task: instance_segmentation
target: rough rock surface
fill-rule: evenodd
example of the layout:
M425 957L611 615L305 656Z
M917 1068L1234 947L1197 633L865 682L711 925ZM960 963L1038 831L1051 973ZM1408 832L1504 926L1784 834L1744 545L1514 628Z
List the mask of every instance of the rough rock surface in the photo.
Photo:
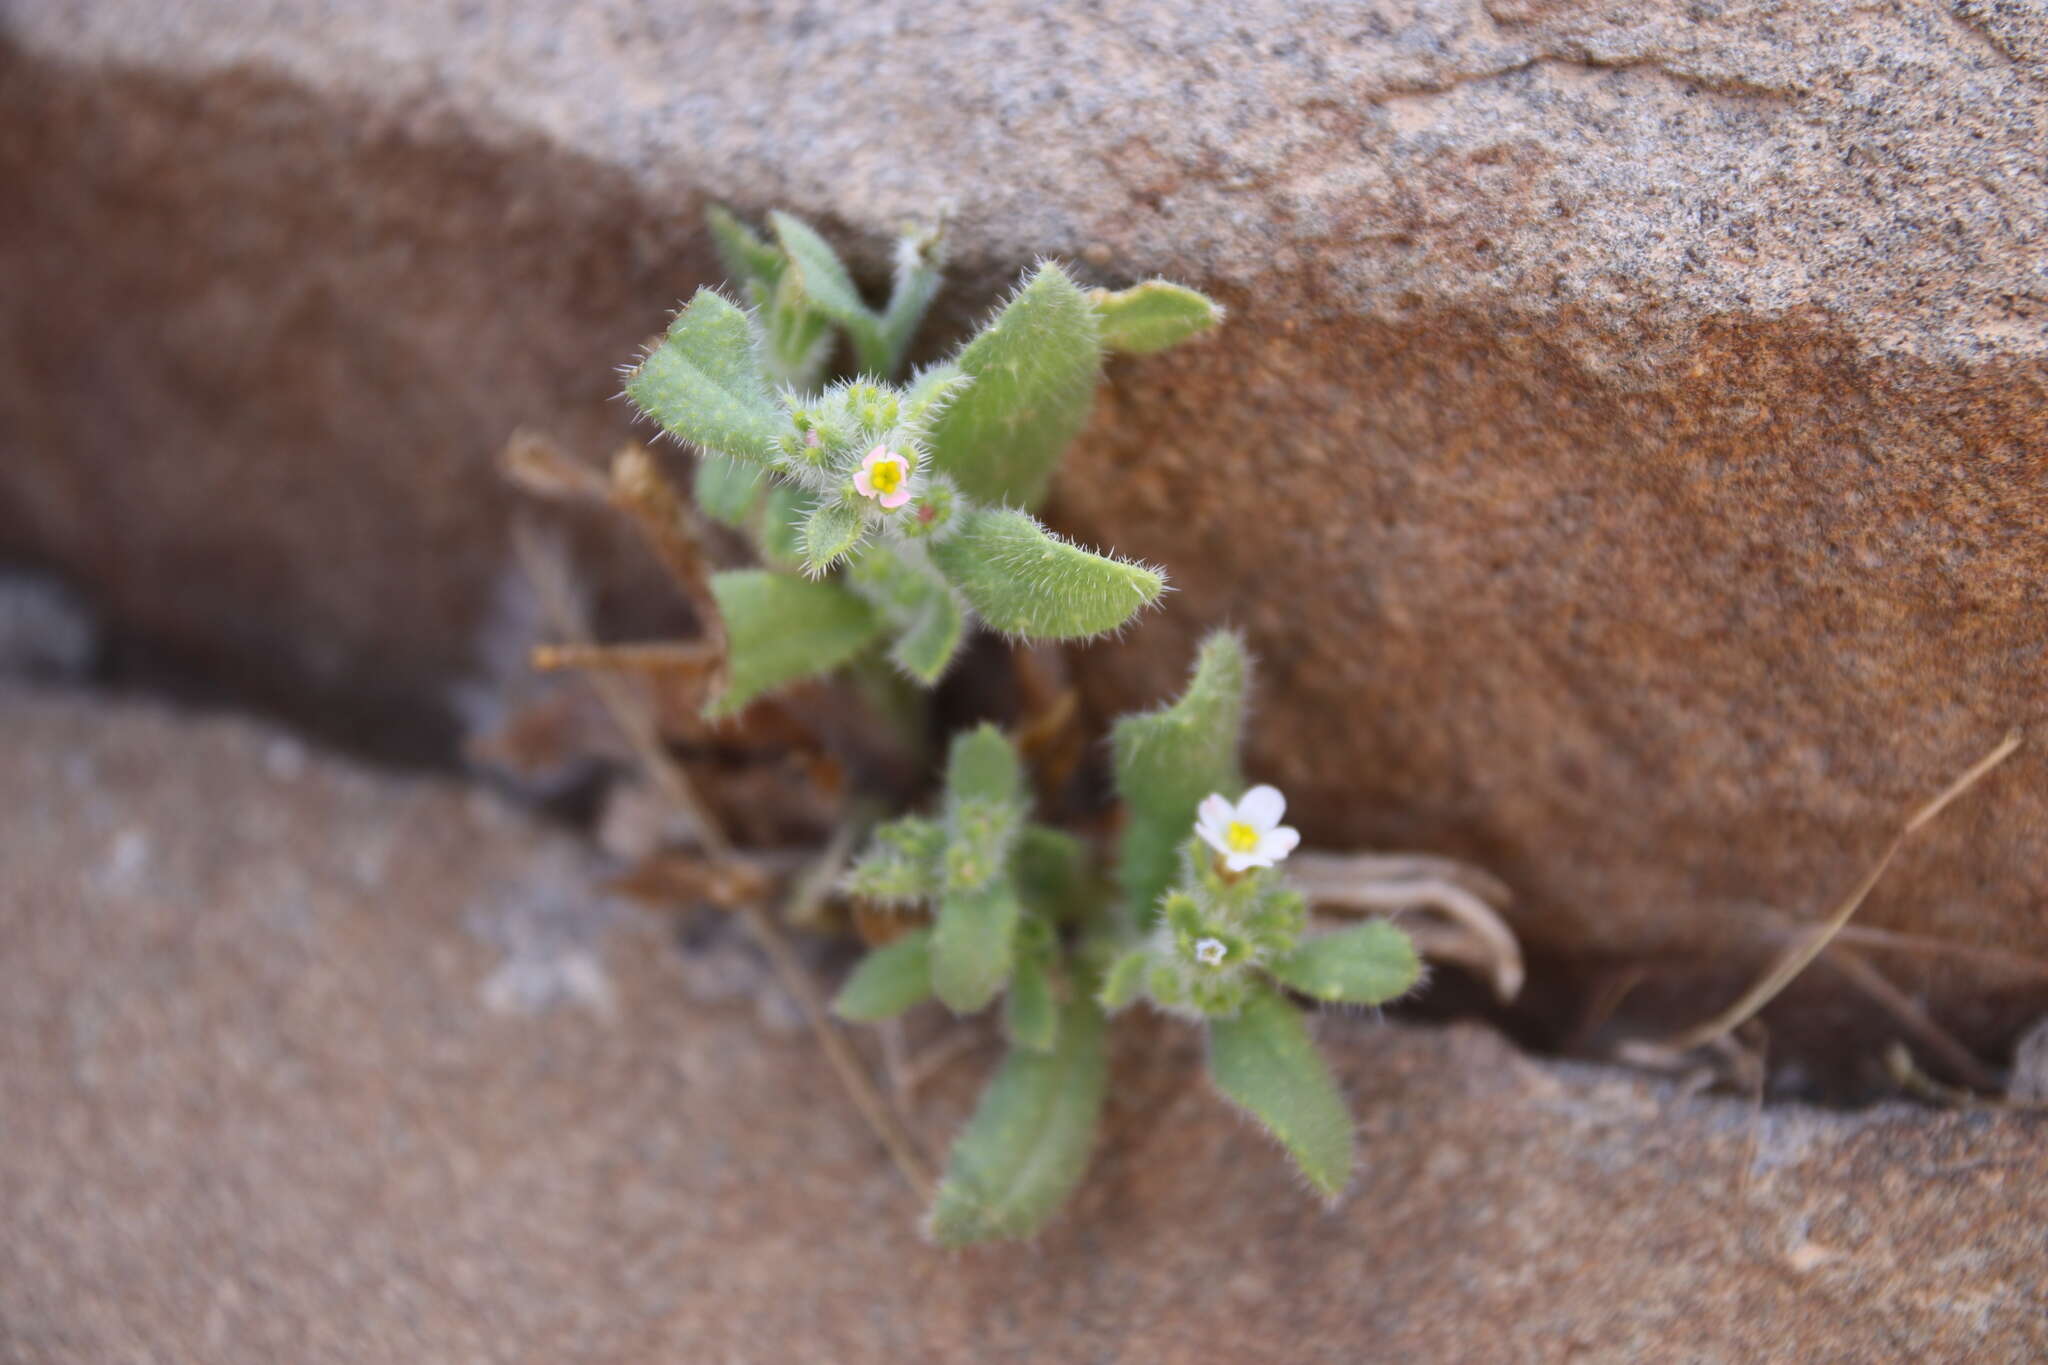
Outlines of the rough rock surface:
M2048 1248L2048 1118L1885 1110L1853 1117L1692 1097L1618 1073L1532 1063L1476 1027L1431 1032L1332 1016L1322 1030L1361 1115L1367 1161L1348 1200L1325 1213L1293 1183L1263 1139L1200 1090L1184 1036L1160 1030L1125 1039L1122 1098L1078 1204L1034 1245L945 1255L919 1242L907 1197L803 1038L761 1029L744 953L693 998L693 957L651 921L593 899L582 849L457 786L364 772L242 723L0 692L0 943L0 1359L16 1365L109 1361L1045 1361L1813 1361L2038 1359L2048 1344L2040 1268ZM967 1102L965 1065L917 1117L937 1137Z
M874 255L890 224L950 202L961 267L956 320L1037 253L1071 254L1111 283L1164 271L1218 292L1235 310L1225 336L1195 353L1124 365L1054 509L1067 530L1168 564L1183 590L1143 630L1085 663L1098 711L1157 697L1209 623L1243 624L1268 664L1255 768L1286 785L1313 840L1423 846L1482 858L1523 891L1519 928L1548 953L1721 955L1755 943L1761 906L1809 914L1854 879L1899 815L2014 726L2044 720L2048 477L2048 82L2037 12L1982 0L1742 6L1655 0L1432 0L1352 6L810 5L475 4L115 1L8 9L0 168L18 204L0 219L0 549L71 572L118 630L151 634L238 686L415 724L467 667L505 560L488 456L517 421L539 422L596 451L624 427L607 371L703 273L702 198L797 208ZM1867 911L1871 922L2013 951L2048 949L2048 784L2026 754L1915 848ZM2020 1014L1983 1003L2036 989L1979 966L1911 980L1980 1043L2004 1043Z

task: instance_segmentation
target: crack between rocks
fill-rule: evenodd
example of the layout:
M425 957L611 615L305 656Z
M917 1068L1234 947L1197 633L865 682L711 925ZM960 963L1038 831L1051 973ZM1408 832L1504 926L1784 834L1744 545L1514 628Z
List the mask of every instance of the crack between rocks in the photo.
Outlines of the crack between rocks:
M1732 75L1712 75L1674 65L1670 58L1656 55L1602 57L1588 51L1543 52L1489 68L1462 73L1445 81L1388 86L1362 97L1376 106L1405 101L1421 101L1466 87L1494 83L1523 72L1550 67L1601 72L1648 71L1676 84L1698 88L1725 97L1793 104L1806 93L1802 88L1777 86Z

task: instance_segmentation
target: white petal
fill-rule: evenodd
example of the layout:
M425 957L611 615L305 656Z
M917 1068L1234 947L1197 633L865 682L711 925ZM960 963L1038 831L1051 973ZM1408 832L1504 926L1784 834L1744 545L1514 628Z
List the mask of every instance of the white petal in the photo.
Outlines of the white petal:
M1262 835L1257 852L1270 863L1285 859L1300 843L1300 833L1292 827L1281 826Z
M1253 868L1270 866L1272 860L1256 850L1249 852L1234 852L1218 849L1224 853L1226 867L1233 872L1242 872Z
M1202 800L1198 808L1197 829L1207 826L1220 834L1236 816L1235 809L1229 801L1220 794L1212 794Z
M1285 814L1286 802L1282 793L1275 787L1261 784L1247 791L1238 801L1236 809L1237 818L1263 833L1277 826Z
M1224 854L1228 857L1232 855L1222 832L1202 823L1198 823L1195 828L1199 838L1218 852Z

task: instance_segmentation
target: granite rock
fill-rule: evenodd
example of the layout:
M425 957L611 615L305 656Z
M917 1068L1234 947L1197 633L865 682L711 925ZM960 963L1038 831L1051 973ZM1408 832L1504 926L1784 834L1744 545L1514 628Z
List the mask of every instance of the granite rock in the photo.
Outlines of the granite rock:
M1108 284L1169 272L1231 305L1227 331L1188 353L1122 363L1052 508L1062 529L1168 565L1182 590L1137 633L1080 659L1096 714L1160 696L1210 624L1244 626L1266 667L1253 770L1285 786L1312 841L1430 848L1483 860L1522 892L1516 922L1536 951L1562 960L1753 957L1775 912L1812 915L1853 880L1901 815L2016 725L2039 725L2048 601L2048 266L2048 84L2037 14L1979 0L1743 6L1655 0L1435 0L1328 7L1281 0L1225 6L592 5L113 1L7 10L0 168L20 207L0 218L0 551L69 574L115 630L156 640L235 694L444 743L449 689L470 672L507 559L489 454L523 421L597 454L626 429L609 371L710 268L698 215L707 197L807 214L875 267L892 225L949 206L959 266L942 317L958 328L1033 256L1064 254ZM2011 953L2048 951L2048 787L2030 750L1912 849L1866 912L1872 923ZM2040 1004L2040 977L1916 958L1892 968L1974 1043L1997 1049Z
M2048 1245L2048 1150L2041 1115L1939 1114L1896 1107L1853 1115L1698 1097L1620 1072L1530 1060L1476 1025L1434 1030L1330 1014L1319 1029L1360 1117L1364 1162L1348 1198L1328 1212L1301 1190L1264 1138L1205 1091L1184 1029L1121 1029L1116 1100L1091 1173L1071 1210L1033 1244L948 1254L919 1241L913 1203L803 1035L762 1028L765 976L742 942L716 932L689 936L596 894L597 854L455 783L372 773L249 723L9 690L0 694L0 943L0 1358L17 1365L110 1361L760 1361L1452 1361L2035 1360L2048 1346L2040 1267ZM935 1146L960 1118L989 1051L980 1049L919 1100L914 1126Z

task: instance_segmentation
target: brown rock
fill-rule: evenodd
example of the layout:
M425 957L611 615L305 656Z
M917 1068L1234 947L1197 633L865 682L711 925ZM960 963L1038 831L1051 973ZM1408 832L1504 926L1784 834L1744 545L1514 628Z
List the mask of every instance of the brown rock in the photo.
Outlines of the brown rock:
M1067 253L1116 282L1165 271L1224 296L1234 320L1210 347L1123 366L1054 509L1067 530L1168 564L1183 590L1137 634L1084 660L1098 712L1157 698L1208 624L1243 624L1267 663L1254 768L1289 788L1310 838L1467 853L1517 885L1523 934L1552 956L1754 955L1770 908L1810 915L1850 883L1904 811L2014 726L2041 722L2048 424L2039 241L2048 213L2048 95L2036 25L2004 4L1750 8L1628 0L1319 8L1286 2L1183 8L804 6L557 11L529 0L458 6L114 2L13 12L0 167L22 209L0 217L0 405L13 446L0 467L0 549L67 570L123 631L143 633L268 702L418 726L465 671L505 556L488 454L521 421L599 450L623 428L608 370L702 274L701 197L802 210L876 257L885 228L951 202L961 265L956 321L1036 253ZM2009 951L2048 952L2048 786L2026 753L1913 849L1867 912L1872 923ZM1997 1046L2041 1003L2038 977L1893 964L1975 1042Z
M824 1361L1275 1361L2032 1360L2048 1348L2040 1273L2048 1165L2039 1116L1938 1115L1895 1108L1858 1116L1694 1098L1618 1073L1532 1062L1473 1026L1432 1032L1331 1015L1321 1030L1361 1116L1366 1161L1346 1202L1325 1213L1295 1185L1266 1141L1199 1088L1189 1034L1145 1025L1127 1030L1110 1128L1075 1208L1034 1245L942 1254L916 1239L913 1206L805 1041L761 1030L749 957L728 940L687 957L650 921L594 899L582 849L452 784L374 776L247 725L13 693L0 695L0 866L8 870L0 905L0 1359L30 1365L116 1360ZM967 1102L965 1065L916 1120L937 1141ZM691 993L692 965L724 956L726 976Z

